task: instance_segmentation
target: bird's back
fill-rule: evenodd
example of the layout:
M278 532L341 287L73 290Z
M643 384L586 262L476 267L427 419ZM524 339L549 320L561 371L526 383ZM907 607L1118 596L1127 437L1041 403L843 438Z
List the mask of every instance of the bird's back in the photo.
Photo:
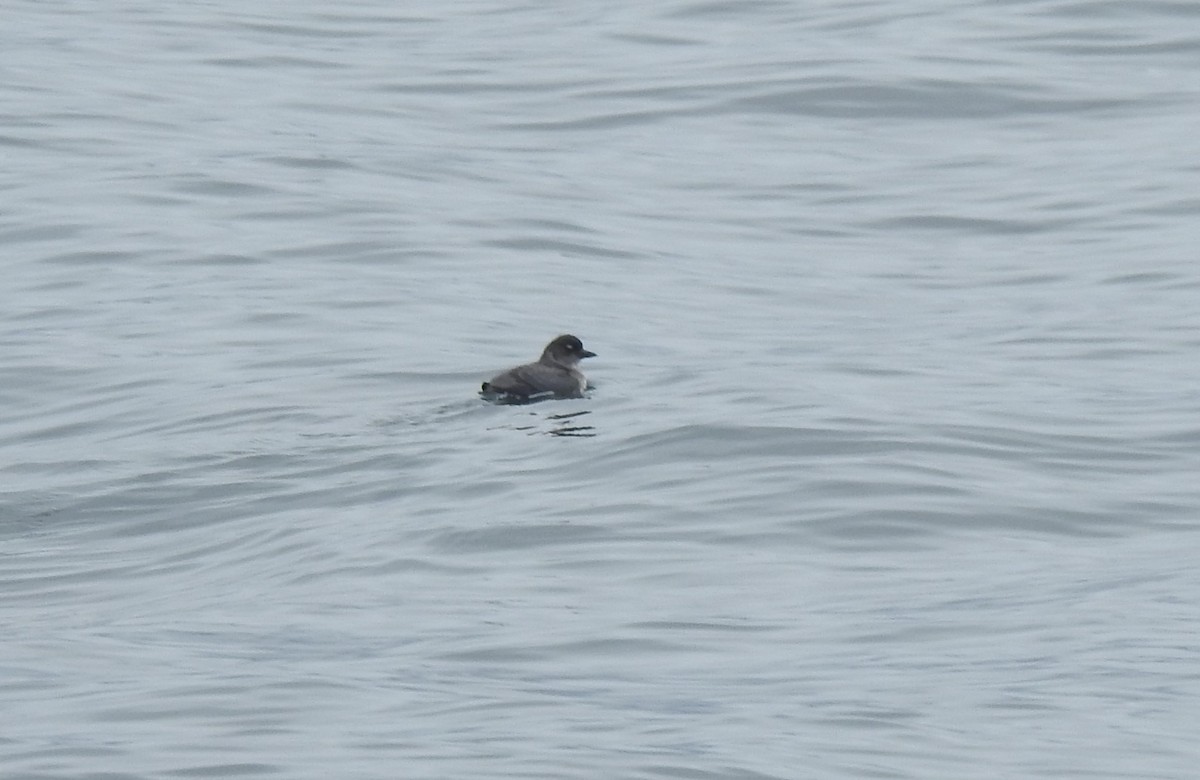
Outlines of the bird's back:
M483 385L483 392L488 393L501 393L525 397L546 393L551 393L557 396L572 397L581 395L584 388L584 381L581 373L570 369L538 363L532 363L513 368L498 375Z

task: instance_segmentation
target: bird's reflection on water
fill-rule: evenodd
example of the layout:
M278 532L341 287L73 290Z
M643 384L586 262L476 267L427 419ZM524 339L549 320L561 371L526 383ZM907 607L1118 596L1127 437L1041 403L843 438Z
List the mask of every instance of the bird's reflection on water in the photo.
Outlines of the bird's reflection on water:
M587 410L565 414L551 415L547 418L552 421L558 426L547 431L548 435L578 437L592 437L596 435L594 426L573 424L575 419L591 413Z
M543 419L551 424L549 428L541 424L535 424L512 426L513 430L526 432L530 435L536 435L540 434L565 437L596 437L594 426L581 424L579 418L592 413L586 410L571 413L546 415ZM534 412L530 416L537 416Z

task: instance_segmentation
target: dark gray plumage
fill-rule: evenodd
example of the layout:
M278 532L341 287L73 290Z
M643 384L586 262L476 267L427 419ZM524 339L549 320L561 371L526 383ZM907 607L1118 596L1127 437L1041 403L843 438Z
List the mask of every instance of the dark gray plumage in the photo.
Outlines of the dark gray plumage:
M596 356L593 352L585 350L580 339L572 335L561 335L547 345L538 361L513 368L501 373L482 385L482 393L488 396L496 396L519 400L528 400L541 395L569 398L581 397L587 386L586 379L577 366L581 359Z

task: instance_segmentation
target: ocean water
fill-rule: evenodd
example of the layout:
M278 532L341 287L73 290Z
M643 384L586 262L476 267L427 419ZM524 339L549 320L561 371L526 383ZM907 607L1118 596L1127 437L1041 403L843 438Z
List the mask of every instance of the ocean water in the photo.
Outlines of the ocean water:
M9 2L0 45L0 770L4 779L345 778L1195 778L1200 710L1200 305L1200 5L1089 0L588 3L432 2L101 3ZM475 396L480 382L569 331L593 350L586 399L493 407Z

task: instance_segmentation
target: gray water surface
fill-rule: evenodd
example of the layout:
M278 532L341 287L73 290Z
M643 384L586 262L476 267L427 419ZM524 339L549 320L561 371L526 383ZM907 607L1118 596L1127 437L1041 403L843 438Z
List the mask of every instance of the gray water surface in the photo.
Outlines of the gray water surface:
M9 3L0 40L0 766L3 778L773 778L1193 778L1199 721L1200 317L1200 8L1190 4L1045 1L518 3L87 3ZM491 407L474 394L495 370L532 359L559 332L576 332L594 352L587 399Z

